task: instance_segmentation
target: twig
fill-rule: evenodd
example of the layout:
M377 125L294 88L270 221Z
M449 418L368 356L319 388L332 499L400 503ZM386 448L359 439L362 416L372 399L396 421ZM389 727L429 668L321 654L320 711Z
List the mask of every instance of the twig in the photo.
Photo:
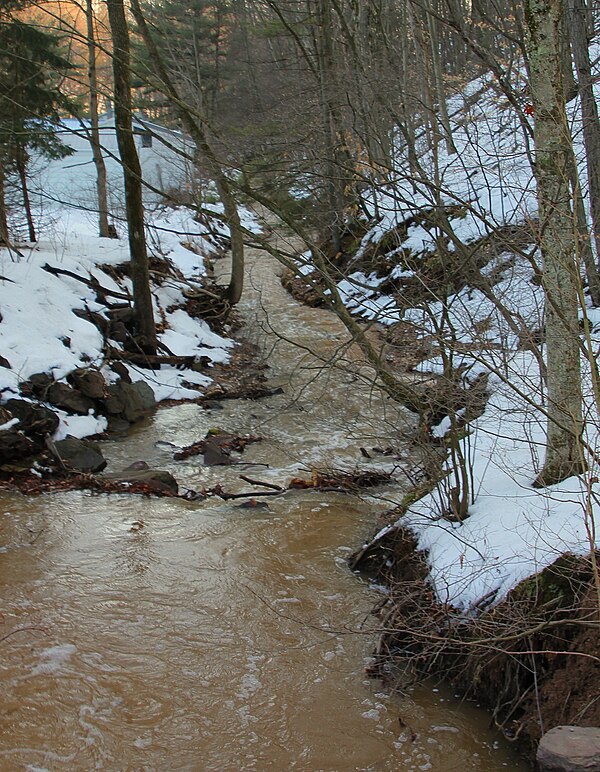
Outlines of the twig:
M48 636L48 631L42 628L32 627L25 627L23 628L18 628L6 634L0 638L0 642L4 641L15 634L22 632L31 631L35 631L40 632Z
M265 487L271 489L275 491L284 492L285 490L284 488L278 485L257 480L251 478L244 475L240 475L240 479L241 479L253 485L257 485Z

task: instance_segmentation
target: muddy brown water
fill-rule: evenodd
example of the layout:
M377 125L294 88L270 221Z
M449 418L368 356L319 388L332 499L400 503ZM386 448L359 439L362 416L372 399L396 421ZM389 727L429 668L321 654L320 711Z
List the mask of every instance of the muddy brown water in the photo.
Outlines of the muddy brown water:
M16 632L0 642L0 770L474 770L525 769L498 735L488 730L489 716L441 686L400 687L394 694L363 675L374 640L370 612L381 592L348 571L344 559L371 531L377 514L402 492L391 486L364 500L337 493L295 492L268 500L268 508L245 509L217 499L201 502L71 492L32 498L3 495L0 517L1 636ZM240 473L280 483L315 466L351 466L362 461L357 448L385 443L407 425L406 418L357 375L356 357L345 372L322 369L318 359L336 357L346 336L332 314L300 307L280 288L271 259L256 250L250 255L247 297L243 305L247 333L261 344L272 382L284 384L285 394L264 400L223 402L223 409L206 411L191 403L162 410L123 441L107 443L105 451L115 470L137 459L174 471L182 485L197 489L220 481L228 491L247 489ZM263 435L265 442L248 447L242 460L270 465L205 469L197 457L176 464L159 439L185 446L215 427Z

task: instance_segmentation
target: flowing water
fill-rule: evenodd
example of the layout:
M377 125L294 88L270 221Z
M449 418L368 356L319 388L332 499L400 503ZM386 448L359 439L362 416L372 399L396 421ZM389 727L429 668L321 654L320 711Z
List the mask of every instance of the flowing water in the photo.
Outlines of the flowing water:
M380 499L359 499L338 493L299 491L268 499L268 508L240 509L238 501L157 499L72 492L29 498L3 495L0 516L0 568L1 600L0 640L0 770L474 770L525 769L489 728L486 714L439 686L401 689L394 695L364 677L364 665L374 642L369 613L381 593L348 571L344 559L371 531L377 516L401 490L390 488L377 491ZM173 471L182 485L197 489L220 482L227 491L248 490L239 474L286 484L292 475L309 475L311 466L351 466L362 461L358 447L384 444L407 427L406 418L357 375L361 368L353 351L347 352L350 363L344 370L322 369L319 359L343 358L344 331L331 314L298 306L280 287L271 259L256 250L250 254L247 298L242 306L247 335L261 344L272 382L284 385L285 394L258 401L224 401L220 411L187 404L162 410L122 441L106 442L105 453L116 470L138 459ZM265 442L249 446L241 460L270 466L204 468L200 456L176 463L159 440L185 445L199 439L212 427L263 435Z

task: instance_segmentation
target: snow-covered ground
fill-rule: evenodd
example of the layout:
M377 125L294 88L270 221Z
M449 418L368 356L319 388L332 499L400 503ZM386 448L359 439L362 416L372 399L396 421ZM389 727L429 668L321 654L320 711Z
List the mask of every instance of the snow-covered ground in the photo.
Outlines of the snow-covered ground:
M97 235L97 219L94 209L94 169L89 144L78 136L66 133L62 139L75 148L75 154L46 165L32 176L31 191L39 233L39 243L19 247L23 257L0 248L0 306L2 318L0 325L0 351L11 367L0 367L0 392L2 402L18 394L19 385L35 373L49 373L57 380L62 380L75 368L90 366L101 367L108 382L117 376L103 365L103 339L95 325L74 313L74 309L103 313L106 309L97 302L95 291L74 278L52 275L42 268L46 264L85 278L96 277L103 288L118 292L131 291L130 279L116 281L102 268L128 262L129 256L124 224L117 222L120 239L100 239ZM149 250L169 258L184 277L201 278L206 272L205 260L216 248L214 239L204 226L195 221L190 210L167 208L157 205L155 193L151 190L146 193ZM213 363L228 361L233 344L231 340L214 333L204 321L191 318L181 310L168 310L184 302L184 282L169 278L153 289L155 317L164 328L158 337L174 355L205 357ZM129 366L133 381L145 380L152 388L157 400L191 398L199 393L187 385L205 386L211 381L205 374L164 366L155 371ZM81 437L103 431L106 425L104 417L62 415L57 440L68 434ZM111 195L118 215L122 186L121 173L116 161L107 158ZM144 148L143 170L156 182L156 169L164 161L164 151L159 147ZM109 149L116 150L115 137L105 128L103 138ZM223 226L215 219L211 225L213 232L225 234ZM179 167L181 188L186 184L185 170ZM243 211L245 225L253 227L250 215ZM210 206L218 214L219 204ZM194 245L192 252L184 243Z
M545 426L542 381L536 357L519 347L518 336L486 294L469 287L447 298L447 321L441 329L442 303L432 295L420 306L402 310L395 296L382 292L379 287L389 278L411 277L415 262L435 249L435 230L415 223L395 250L397 264L386 277L357 270L339 283L338 290L346 305L361 316L388 326L402 319L412 324L421 337L440 336L464 345L453 353L455 367L462 367L468 378L487 372L491 395L484 414L469 425L469 435L460 443L472 477L472 501L466 521L455 524L442 516L448 511L448 491L457 484L448 462L449 478L413 506L397 524L410 528L417 536L420 549L427 550L433 584L440 599L467 610L484 598L498 600L522 579L541 570L567 550L581 555L590 551L596 498L600 492L596 465L590 457L590 472L542 490L531 487L544 459ZM407 174L408 158L400 149L396 158L397 176L394 186L372 193L372 214L380 217L362 240L354 265L375 244L409 218L441 201L447 206L458 206L450 220L454 231L465 245L475 242L497 226L532 221L537 215L536 187L521 125L509 102L487 86L484 78L472 83L463 96L451 100L450 111L454 116L454 141L457 152L449 154L441 144L437 169L433 153L422 152L419 160L425 177L440 182L428 187L419 173ZM529 259L501 253L483 271L495 274L494 295L534 333L543 329L543 296ZM583 360L587 441L591 449L598 446L598 415L589 374L589 364ZM578 104L570 103L569 114L578 158L583 158ZM582 309L592 323L594 352L600 344L600 315L597 309ZM442 372L441 357L433 357L419 365L423 372ZM445 434L451 422L446 418L434 432L438 437ZM584 163L579 164L583 189L587 186ZM478 92L482 94L469 106L464 100Z

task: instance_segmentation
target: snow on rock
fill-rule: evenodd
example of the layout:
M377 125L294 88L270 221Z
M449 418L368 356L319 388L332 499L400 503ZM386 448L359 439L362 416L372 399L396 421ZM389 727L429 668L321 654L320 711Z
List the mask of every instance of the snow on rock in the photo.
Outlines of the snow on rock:
M76 121L66 122L63 139L75 149L74 155L45 164L43 168L32 165L31 194L39 227L40 242L22 249L22 258L0 249L0 351L11 367L0 367L0 401L5 401L19 392L19 386L35 373L47 373L60 382L76 368L99 367L108 383L116 381L116 375L103 366L104 340L95 324L75 314L73 310L105 316L106 307L97 301L95 290L66 275L52 275L43 268L45 264L84 278L96 277L101 286L116 293L132 293L129 278L118 280L101 267L126 263L130 258L123 223L121 167L107 154L111 206L120 239L99 239L94 211L94 168L90 148ZM160 205L156 192L146 191L148 251L169 259L181 277L197 281L206 275L206 259L223 248L229 233L219 217L223 210L221 204L209 204L200 223L189 209ZM191 356L210 364L228 362L233 342L212 332L204 321L190 318L178 305L184 304L184 282L172 277L152 289L155 317L165 323L159 338L175 355ZM196 372L162 366L158 371L131 367L132 381L143 380L151 386L157 400L197 398L198 392L189 386L205 387L211 379ZM180 174L170 182L185 189L185 166L174 166L164 146L143 151L142 163L145 177L155 186L160 173ZM97 415L73 416L57 410L60 418L57 440L69 434L78 438L104 431L107 419ZM115 151L114 131L108 124L102 128L102 138L109 151ZM253 231L258 227L249 212L241 210L242 222Z

